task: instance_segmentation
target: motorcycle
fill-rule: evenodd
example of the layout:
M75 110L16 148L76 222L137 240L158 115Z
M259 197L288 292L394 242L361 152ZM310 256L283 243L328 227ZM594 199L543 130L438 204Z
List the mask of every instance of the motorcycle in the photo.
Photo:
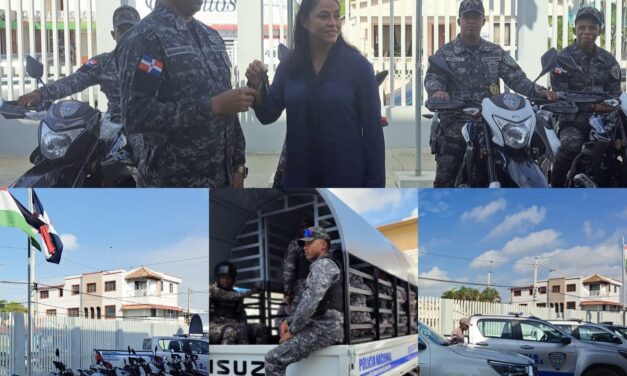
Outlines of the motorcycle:
M547 140L550 133L544 125L537 131L537 118L530 101L542 101L541 97L530 100L516 94L499 94L489 98L479 99L470 98L465 100L429 98L425 106L435 114L426 118L432 118L431 141L432 152L437 152L435 144L439 126L439 112L444 111L462 112L467 120L461 131L466 142L466 150L455 183L455 187L485 187L494 188L509 187L532 188L548 188L548 181L532 155L532 139L534 134L544 135ZM452 80L459 81L444 59L433 55L429 60L430 65L449 76ZM543 60L557 59L557 50L553 53L543 56ZM548 66L533 83L549 72Z
M569 108L565 105L560 108L548 108L558 118L557 125L558 130L560 121L573 121L578 113L592 113L588 120L588 134L581 151L574 159L566 176L566 186L572 188L627 187L627 93L623 93L619 98L600 92L584 92L562 91L557 93L560 101L571 104ZM561 56L558 62L561 69L576 72L587 79L592 80L570 56ZM607 114L614 114L614 119L607 120ZM545 171L550 175L552 164ZM550 69L556 69L556 63Z
M56 369L49 374L52 376L74 376L74 372L70 369L66 367L64 363L60 361L60 355L58 347L55 351L55 355L57 359L58 360L53 360L52 362L55 368Z
M41 116L38 133L39 145L30 156L30 161L34 166L12 184L12 188L35 187L135 187L136 170L131 160L130 149L121 125L110 122L107 118L103 119L100 112L85 103L70 99L54 103L44 102L34 112L21 108L14 102L5 102L0 108L0 114L14 118ZM43 87L43 65L28 55L26 67L28 75L36 79Z

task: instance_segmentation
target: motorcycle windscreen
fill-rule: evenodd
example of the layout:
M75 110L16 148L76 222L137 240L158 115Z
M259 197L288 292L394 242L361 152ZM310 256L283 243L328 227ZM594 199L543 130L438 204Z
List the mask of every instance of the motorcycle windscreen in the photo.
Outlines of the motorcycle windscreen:
M513 160L509 160L507 166L507 171L512 180L521 188L549 188L549 185L545 176L537 165L530 160L517 161Z

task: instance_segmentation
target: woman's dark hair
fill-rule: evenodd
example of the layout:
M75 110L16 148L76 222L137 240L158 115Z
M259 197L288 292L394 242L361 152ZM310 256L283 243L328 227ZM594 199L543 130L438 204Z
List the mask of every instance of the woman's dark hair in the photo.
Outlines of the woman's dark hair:
M300 8L295 18L291 52L286 62L286 71L289 76L293 77L297 75L299 70L304 66L308 66L311 58L310 54L309 37L308 32L303 25L303 21L308 18L311 13L320 0L302 0ZM336 43L350 48L356 51L359 51L343 39L341 32ZM338 5L340 5L339 0L335 0Z

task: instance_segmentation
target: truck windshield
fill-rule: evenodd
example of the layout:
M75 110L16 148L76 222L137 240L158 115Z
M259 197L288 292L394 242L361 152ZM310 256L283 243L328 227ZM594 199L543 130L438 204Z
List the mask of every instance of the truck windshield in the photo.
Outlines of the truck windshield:
M433 343L443 346L449 346L450 342L442 336L434 331L429 327L420 321L419 321L418 325L419 329L419 335L424 337Z

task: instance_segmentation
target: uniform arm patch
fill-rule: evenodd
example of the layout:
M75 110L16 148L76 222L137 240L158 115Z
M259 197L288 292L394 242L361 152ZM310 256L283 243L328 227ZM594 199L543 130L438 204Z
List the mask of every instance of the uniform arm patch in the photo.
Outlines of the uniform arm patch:
M155 96L157 92L159 85L165 66L163 62L143 53L138 63L133 77L132 86L133 90L143 93L150 96Z

